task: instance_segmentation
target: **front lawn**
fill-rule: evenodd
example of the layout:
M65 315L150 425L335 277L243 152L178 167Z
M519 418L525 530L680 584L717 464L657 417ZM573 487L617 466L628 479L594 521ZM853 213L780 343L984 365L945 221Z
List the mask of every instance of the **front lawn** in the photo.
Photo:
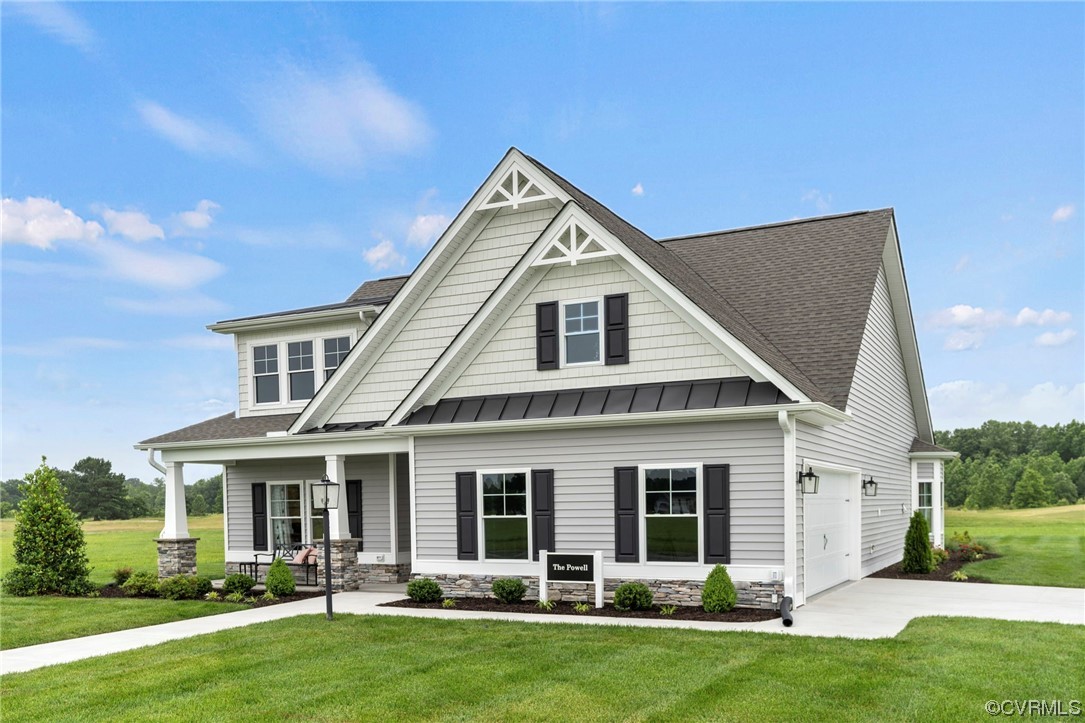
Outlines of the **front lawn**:
M765 634L479 621L460 621L341 615L331 624L318 615L292 618L0 678L5 721L56 720L77 711L81 720L521 720L984 720L987 700L1079 700L1085 687L1085 626L932 617L914 621L895 639L859 641Z
M969 564L963 568L969 577L1007 584L1055 586L1064 587L1085 587L1085 504L1035 509L1011 510L945 510L945 531L947 543L954 532L968 531L972 538L986 544L1003 557Z

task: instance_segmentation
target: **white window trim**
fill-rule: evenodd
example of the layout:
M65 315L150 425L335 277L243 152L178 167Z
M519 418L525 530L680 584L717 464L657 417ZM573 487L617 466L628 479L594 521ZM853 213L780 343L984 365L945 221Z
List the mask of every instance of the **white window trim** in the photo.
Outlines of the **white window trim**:
M302 544L311 544L313 540L313 518L317 516L312 511L311 483L303 480L270 480L266 482L267 536L271 549L275 548L274 530L273 519L293 519L288 517L284 518L272 517L272 486L299 485L301 490L300 500L301 504Z
M312 397L301 399L293 399L289 397L291 387L290 382L290 376L293 374L303 374L307 372L312 374L313 378L313 397L321 384L318 384L316 360L316 348L319 342L311 339L301 339L288 342L284 343L287 351L286 361L287 363L286 373L287 377L286 382L287 398L285 403L290 404L307 403ZM311 344L309 356L311 363L310 368L293 371L290 370L290 346L294 344L303 344L307 342Z
M276 337L272 339L253 339L245 342L246 354L246 372L249 385L247 410L256 410L304 408L312 399L289 400L289 362L288 347L290 343L309 341L313 343L314 398L328 379L323 377L325 370L323 363L323 343L324 339L347 337L350 348L353 348L356 338L356 331L348 331L344 333L331 332L317 335L307 334L300 334L287 337ZM279 402L257 403L256 397L254 348L263 346L276 346L278 354ZM318 356L321 363L317 364Z
M532 564L533 516L532 511L531 468L494 468L476 470L476 492L478 513L477 517L479 560L483 562L494 562L516 564ZM503 558L487 558L485 553L486 549L485 538L485 522L487 518L484 512L483 483L483 476L489 474L524 474L525 478L527 533L527 558L522 560Z
M588 366L603 366L605 354L603 333L605 324L603 298L600 296L562 301L559 306L560 323L559 346L559 368L576 368ZM596 302L598 313L598 325L597 334L599 345L599 359L595 361L568 363L566 359L566 344L565 340L566 334L566 319L565 310L566 306L574 304L590 303Z
M658 462L638 465L638 504L640 508L638 516L640 565L651 567L662 566L683 568L704 566L704 502L703 479L703 463L685 462ZM675 469L678 468L693 468L696 472L697 537L698 559L693 562L679 562L647 561L647 526L646 521L648 516L646 502L646 477L645 473L647 469Z
M279 406L283 404L283 360L281 356L282 350L277 342L269 343L250 343L248 349L248 368L250 392L249 396L250 406L262 408ZM255 348L276 347L276 370L275 374L279 391L279 401L261 403L257 402L257 377L274 376L270 374L263 374L257 375L255 371Z
M334 372L342 363L346 359L346 355L340 361L339 365L333 368L326 367L326 361L325 342L332 339L347 338L347 356L353 345L352 334L340 334L340 335L320 337L315 343L319 343L320 348L319 355L322 363L321 368L323 374L322 385L329 377L328 372Z

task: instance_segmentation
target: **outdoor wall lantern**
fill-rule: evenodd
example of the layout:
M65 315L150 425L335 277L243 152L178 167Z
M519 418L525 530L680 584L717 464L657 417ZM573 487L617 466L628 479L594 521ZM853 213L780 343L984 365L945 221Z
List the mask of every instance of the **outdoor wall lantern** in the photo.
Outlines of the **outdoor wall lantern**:
M330 510L337 509L339 498L339 484L333 483L325 473L320 481L311 485L313 505L314 510L323 510L324 556L325 588L326 600L326 616L329 621L333 619L332 598L330 539Z
M803 495L810 494L815 494L818 492L819 476L814 473L811 468L799 474L798 481L801 487Z
M877 495L877 489L878 485L872 476L868 476L862 480L863 492L865 496L873 497Z

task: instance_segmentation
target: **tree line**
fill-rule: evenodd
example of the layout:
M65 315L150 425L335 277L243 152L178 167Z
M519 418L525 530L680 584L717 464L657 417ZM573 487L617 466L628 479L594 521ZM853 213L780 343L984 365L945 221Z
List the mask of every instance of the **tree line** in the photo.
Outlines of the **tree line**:
M1078 421L1050 426L1039 426L1029 422L1002 422L990 420L978 427L936 432L936 440L939 445L960 453L961 457L946 464L944 488L946 506L979 509L998 507L1028 508L1079 502L1085 497L1085 424Z
M156 478L149 484L113 471L111 462L102 458L87 457L77 462L70 470L50 468L64 489L65 501L80 518L98 520L123 519L165 515L165 484L163 478ZM222 489L222 476L219 474L185 486L187 513L193 517L223 512ZM0 516L7 517L13 516L26 496L27 478L6 480L0 484Z

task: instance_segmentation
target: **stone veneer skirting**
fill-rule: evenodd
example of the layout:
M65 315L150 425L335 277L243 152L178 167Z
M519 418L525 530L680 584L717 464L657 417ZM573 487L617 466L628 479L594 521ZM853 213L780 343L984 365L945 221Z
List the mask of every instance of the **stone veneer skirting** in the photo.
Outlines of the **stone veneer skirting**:
M333 540L331 546L332 574L332 589L336 591L355 590L364 584L406 582L410 577L410 564L376 564L358 563L357 558L357 547L358 539L352 540ZM315 545L317 550L317 574L316 585L322 587L324 583L323 543L319 542ZM296 583L306 584L305 570L291 566ZM226 574L239 573L239 562L226 562ZM261 584L267 566L261 565Z
M180 538L178 539L156 539L158 558L158 575L161 580L176 575L197 575L196 556L196 544L199 538Z
M671 604L685 606L700 606L704 582L692 580L663 580L608 578L604 580L604 601L613 603L614 591L621 583L633 581L645 583L651 590L656 604ZM495 579L515 576L503 575L471 575L439 574L429 575L413 574L412 579L425 577L435 580L441 587L445 597L464 597L483 598L492 596L492 584ZM737 607L768 609L776 609L784 593L782 582L751 582L735 581L735 586L738 597ZM552 583L548 585L548 598L557 601L594 601L594 591L592 583ZM538 576L520 576L527 589L526 599L538 599L539 592ZM772 597L775 592L778 601L773 602Z

